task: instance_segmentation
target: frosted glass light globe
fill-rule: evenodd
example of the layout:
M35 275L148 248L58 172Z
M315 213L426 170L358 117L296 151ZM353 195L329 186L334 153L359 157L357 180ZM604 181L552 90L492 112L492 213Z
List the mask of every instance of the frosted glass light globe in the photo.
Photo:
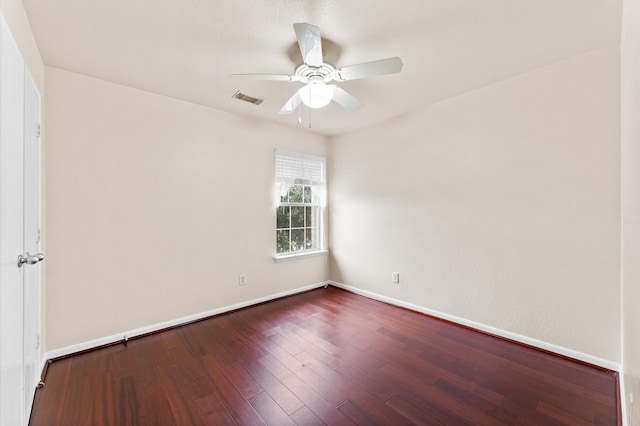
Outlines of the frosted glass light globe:
M324 107L332 100L333 94L333 89L322 82L311 82L299 90L299 94L302 101L305 105L311 108L318 109Z

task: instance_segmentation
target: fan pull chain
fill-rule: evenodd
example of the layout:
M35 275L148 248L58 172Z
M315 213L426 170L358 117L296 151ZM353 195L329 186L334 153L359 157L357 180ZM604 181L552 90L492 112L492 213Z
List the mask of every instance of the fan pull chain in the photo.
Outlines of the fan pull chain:
M299 125L302 124L301 111L301 106L299 103L298 108L298 123Z
M311 117L311 109L313 108L307 108L308 110L308 128L310 129L312 128Z

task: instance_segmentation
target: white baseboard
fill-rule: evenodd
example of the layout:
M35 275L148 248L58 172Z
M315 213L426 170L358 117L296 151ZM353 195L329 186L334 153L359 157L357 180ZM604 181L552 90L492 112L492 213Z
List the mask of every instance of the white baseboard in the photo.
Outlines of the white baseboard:
M621 371L620 365L614 362L596 357L546 342L531 338L507 331L434 310L421 306L413 304L347 285L334 281L330 281L331 285L369 298L412 310L459 324L494 335L535 347L597 366L607 369L619 372Z
M627 411L627 397L625 384L624 373L621 371L619 375L620 399L620 404L622 419L622 426L626 426L631 424L631 421L629 417L629 413Z
M331 282L321 282L274 294L228 306L152 325L132 330L126 331L109 336L61 348L48 351L42 355L41 368L41 373L47 361L53 359L65 356L122 341L125 335L129 339L134 337L200 320L206 318L280 298L311 290L328 285Z
M303 292L325 286L329 284L369 298L412 310L476 329L491 334L518 342L611 370L621 372L620 364L549 343L451 315L354 287L333 281L312 284L287 291L192 315L140 328L61 348L48 351L41 356L41 372L47 361L79 352L122 341L124 337L131 338L160 330L185 324L212 316L251 306L257 304ZM621 396L624 401L624 395Z

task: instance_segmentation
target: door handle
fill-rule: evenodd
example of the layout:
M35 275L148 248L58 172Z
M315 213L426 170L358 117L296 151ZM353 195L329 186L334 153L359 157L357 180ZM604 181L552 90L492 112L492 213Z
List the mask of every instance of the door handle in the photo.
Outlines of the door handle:
M37 253L33 255L31 255L27 252L25 258L21 255L18 256L18 267L22 267L22 265L26 263L27 264L32 265L44 260L44 255L41 253Z

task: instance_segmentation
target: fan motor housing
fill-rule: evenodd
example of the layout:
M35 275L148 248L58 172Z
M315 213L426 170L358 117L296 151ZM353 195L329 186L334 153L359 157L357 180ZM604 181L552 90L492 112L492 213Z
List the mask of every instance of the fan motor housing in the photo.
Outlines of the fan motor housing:
M324 84L334 80L342 81L336 77L337 75L336 70L331 64L323 63L320 67L316 67L303 64L296 68L294 75L295 80L299 81L305 84L307 84L313 81L322 81Z

